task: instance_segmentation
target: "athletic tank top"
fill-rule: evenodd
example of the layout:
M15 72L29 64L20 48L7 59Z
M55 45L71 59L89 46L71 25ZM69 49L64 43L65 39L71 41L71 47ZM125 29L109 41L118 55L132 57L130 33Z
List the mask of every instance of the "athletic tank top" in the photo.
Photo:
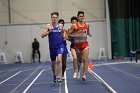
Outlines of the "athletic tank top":
M80 38L74 38L74 42L77 43L79 43L87 41L87 33L88 27L86 23L85 22L83 27L82 25L82 27L78 25L78 21L76 24L77 28L77 30L75 34L77 34L81 32L81 31L84 32L83 36Z
M53 27L51 24L52 29L53 28L51 32L50 31L48 38L49 36L49 47L52 48L57 48L61 46L62 44L63 46L63 40L62 31L59 26L59 24L57 27Z

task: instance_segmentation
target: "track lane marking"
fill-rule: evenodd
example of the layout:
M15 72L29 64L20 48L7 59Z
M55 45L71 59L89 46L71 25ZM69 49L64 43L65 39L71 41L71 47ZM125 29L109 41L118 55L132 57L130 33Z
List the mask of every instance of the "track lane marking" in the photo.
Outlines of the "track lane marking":
M111 63L104 63L98 64L94 64L94 66L100 66L111 65L124 64L137 64L134 62L125 61L127 62L123 62Z
M129 73L124 71L120 69L114 68L116 67L108 66L111 68L115 70L123 73L127 75L140 80L140 77L138 77Z
M45 70L41 70L41 71L36 77L30 84L23 92L24 93L26 93L33 84L39 77Z
M9 93L14 93L20 86L32 76L37 70L41 68L41 65L37 68L25 79L16 87ZM24 70L23 69L23 71L24 71Z
M66 71L65 72L65 93L69 93L68 92L67 80Z
M16 76L17 75L23 71L20 71L16 73L10 77L6 79L1 82L0 81L0 85L12 78Z
M117 93L113 88L102 79L99 75L94 72L89 68L88 69L89 73L90 73L97 78L98 78L99 81L105 85L105 87L106 87L113 93Z

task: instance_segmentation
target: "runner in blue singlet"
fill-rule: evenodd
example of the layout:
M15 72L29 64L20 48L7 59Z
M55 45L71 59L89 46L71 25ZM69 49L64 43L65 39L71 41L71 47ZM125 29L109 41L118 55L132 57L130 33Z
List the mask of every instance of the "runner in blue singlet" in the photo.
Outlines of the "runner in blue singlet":
M48 36L49 40L50 57L51 59L51 65L54 77L54 82L59 82L61 81L60 77L62 68L62 55L64 51L63 34L62 36L63 30L63 26L62 24L58 24L59 14L58 12L54 12L50 14L52 15L51 16L52 24L47 24L47 25L44 30L41 36L43 38L47 36ZM56 69L58 71L55 71L55 62L57 58L58 64L58 65Z

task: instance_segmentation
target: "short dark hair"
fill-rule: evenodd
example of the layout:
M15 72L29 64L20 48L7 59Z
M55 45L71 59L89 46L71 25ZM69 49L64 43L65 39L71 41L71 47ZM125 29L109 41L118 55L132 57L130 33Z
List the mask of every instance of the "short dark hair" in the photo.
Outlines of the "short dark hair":
M51 16L54 15L60 16L59 15L59 13L57 12L53 12L52 11Z
M63 19L62 20L61 18L58 22L58 23L62 23L64 26L65 22Z
M37 41L36 37L35 39L34 37L34 41Z
M84 16L84 12L82 11L78 11L77 16L80 16L78 15L83 14Z
M73 20L76 20L78 23L78 20L76 16L72 16L74 17L71 17L71 24Z

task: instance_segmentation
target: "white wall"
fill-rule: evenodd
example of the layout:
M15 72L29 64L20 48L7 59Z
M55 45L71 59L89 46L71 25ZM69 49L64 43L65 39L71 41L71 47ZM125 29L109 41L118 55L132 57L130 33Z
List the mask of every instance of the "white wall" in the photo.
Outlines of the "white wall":
M10 5L11 19L11 23L14 24L18 24L35 23L46 23L50 22L50 13L56 11L57 11L60 13L60 17L64 19L67 22L69 22L71 17L75 15L75 16L77 15L77 11L81 10L85 12L86 20L87 21L103 19L105 19L105 0L10 0ZM2 19L2 21L0 21L1 24L6 21L8 24L9 19L8 14L8 6L7 0L0 0L0 19Z
M8 1L6 0L0 0L0 24L8 24L9 22L9 18L8 5Z
M57 8L57 1L55 0L11 0L11 14L12 18L11 18L12 23L16 23L16 24L20 23L24 24L22 23L45 23L51 21L49 20L50 16L50 13L53 11L58 11Z
M60 9L60 15L61 13L60 17L62 17L65 21L69 22L71 17L75 15L75 16L77 15L77 11L81 10L85 12L85 16L86 16L85 20L88 21L94 20L105 19L105 5L104 0L58 0L60 1L59 5L60 7L59 11Z
M26 63L30 63L31 61L32 46L31 43L33 42L33 38L35 38L36 37L40 43L41 59L44 62L49 60L49 53L48 42L48 38L43 38L43 39L39 36L41 36L41 33L45 24L42 24L38 25L16 25L4 26L0 26L0 52L4 52L6 55L6 56L8 63L13 63L15 60L15 55L17 51L21 51L23 55L23 59ZM89 39L90 51L90 58L94 59L96 60L98 56L99 48L105 48L106 53L108 56L108 51L112 51L110 50L108 50L107 37L107 25L105 20L101 21L89 22L90 24L90 30L93 36L92 38L87 38ZM66 23L65 28L69 27L71 25L68 23ZM68 43L68 50L69 48L70 42L66 42ZM7 44L4 43L7 41Z

